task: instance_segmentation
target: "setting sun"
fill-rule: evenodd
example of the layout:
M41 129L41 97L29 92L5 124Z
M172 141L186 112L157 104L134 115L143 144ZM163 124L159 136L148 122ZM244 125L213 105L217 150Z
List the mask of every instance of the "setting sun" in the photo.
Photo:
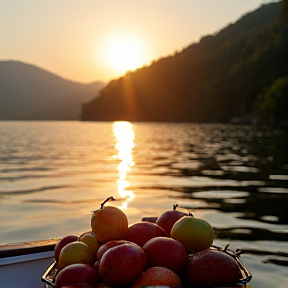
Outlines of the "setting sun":
M129 70L133 70L137 68L142 66L147 58L145 49L145 45L141 39L135 35L125 33L116 34L112 35L106 40L104 53L107 63L116 73L123 74Z

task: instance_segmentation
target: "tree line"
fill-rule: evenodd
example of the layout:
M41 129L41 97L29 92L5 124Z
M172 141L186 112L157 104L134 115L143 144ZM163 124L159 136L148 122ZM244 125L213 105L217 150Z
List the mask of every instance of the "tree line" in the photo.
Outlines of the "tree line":
M135 121L205 122L217 122L226 123L237 119L241 122L250 122L257 119L258 121L277 124L287 122L288 100L287 88L288 68L288 0L282 0L281 2L265 4L255 11L245 15L235 23L229 25L214 35L206 35L197 43L192 44L174 55L154 61L150 66L141 68L135 71L128 72L123 76L110 82L105 88L101 90L100 95L88 103L83 104L81 120L98 121L114 121L118 120Z

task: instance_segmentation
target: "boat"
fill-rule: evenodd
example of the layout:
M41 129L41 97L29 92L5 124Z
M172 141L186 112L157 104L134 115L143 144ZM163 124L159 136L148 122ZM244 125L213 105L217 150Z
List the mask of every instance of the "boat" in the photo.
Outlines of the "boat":
M55 245L58 239L50 239L42 241L37 241L4 245L0 245L0 288L44 288L45 286L41 278L44 273L51 264L55 261L54 256L54 251Z

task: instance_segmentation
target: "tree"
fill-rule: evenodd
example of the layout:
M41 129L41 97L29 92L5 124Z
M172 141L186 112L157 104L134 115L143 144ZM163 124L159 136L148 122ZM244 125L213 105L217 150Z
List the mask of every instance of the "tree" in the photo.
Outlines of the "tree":
M272 124L277 124L285 122L288 120L288 74L286 77L282 77L277 79L263 94L260 94L255 104L255 110L257 115L265 122Z

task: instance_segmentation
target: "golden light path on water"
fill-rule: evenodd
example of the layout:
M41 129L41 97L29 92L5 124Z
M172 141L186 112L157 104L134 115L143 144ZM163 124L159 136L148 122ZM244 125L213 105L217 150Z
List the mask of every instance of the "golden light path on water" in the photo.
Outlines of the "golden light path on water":
M118 190L120 197L126 199L122 204L122 209L127 209L128 205L128 202L132 201L135 197L134 193L130 190L126 190L129 186L129 182L127 179L127 174L130 170L132 166L134 166L133 156L132 151L135 146L134 142L135 134L133 130L133 126L131 123L122 121L124 122L114 122L113 126L113 130L116 141L115 147L119 154L115 156L119 161L117 168L119 173L119 177L117 180L117 184Z

